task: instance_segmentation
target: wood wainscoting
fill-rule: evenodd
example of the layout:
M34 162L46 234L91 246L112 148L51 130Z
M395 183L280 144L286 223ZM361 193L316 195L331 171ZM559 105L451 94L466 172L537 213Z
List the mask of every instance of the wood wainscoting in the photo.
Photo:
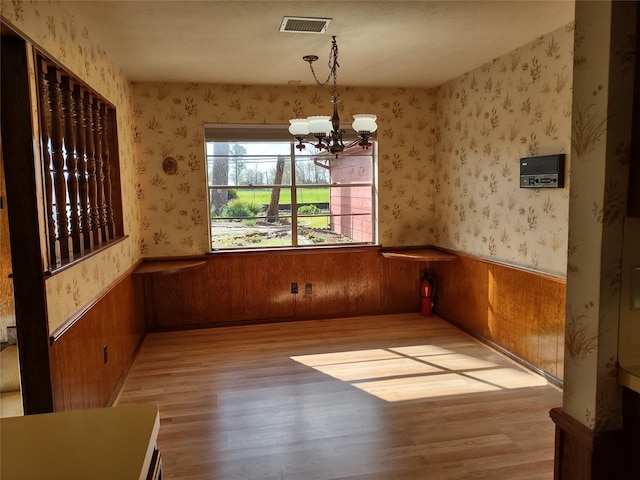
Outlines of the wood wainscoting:
M594 432L567 414L560 408L552 408L549 415L555 424L554 480L628 480L640 478L640 464L638 460L638 436L626 424L624 429L601 432Z
M493 262L458 252L452 252L459 256L458 261L435 263L430 263L428 270L436 281L435 310L436 314L532 368L548 376L553 381L561 383L563 376L566 279Z
M143 286L145 294L145 312L147 331L154 331L200 327L353 316L375 314L417 312L419 308L420 263L414 262L400 262L386 259L381 255L378 247L355 247L271 252L214 253L197 259L207 261L200 268L168 269L168 274L144 272L144 267L151 262L145 261L134 275ZM297 283L298 293L291 293L293 283Z
M130 271L104 292L90 305L51 335L50 357L55 411L62 411L102 407L110 405L114 400L125 377L132 365L139 347L145 334L143 304L141 291L137 291Z

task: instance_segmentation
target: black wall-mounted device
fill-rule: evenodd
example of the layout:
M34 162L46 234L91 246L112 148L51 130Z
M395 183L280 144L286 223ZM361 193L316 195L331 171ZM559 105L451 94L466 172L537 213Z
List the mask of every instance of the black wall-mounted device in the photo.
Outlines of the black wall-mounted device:
M520 188L564 188L564 166L565 154L552 155L528 157L520 159Z

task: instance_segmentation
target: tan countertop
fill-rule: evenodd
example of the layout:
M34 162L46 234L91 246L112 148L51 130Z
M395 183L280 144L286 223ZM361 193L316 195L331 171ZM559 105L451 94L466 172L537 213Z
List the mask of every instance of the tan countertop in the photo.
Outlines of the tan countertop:
M42 479L53 480L93 479L126 480L146 479L156 443L160 425L158 409L155 405L118 405L116 407L4 418L0 420L0 478L34 480Z
M144 261L139 267L134 270L133 275L167 275L177 273L191 269L206 266L206 260L167 260L165 261Z

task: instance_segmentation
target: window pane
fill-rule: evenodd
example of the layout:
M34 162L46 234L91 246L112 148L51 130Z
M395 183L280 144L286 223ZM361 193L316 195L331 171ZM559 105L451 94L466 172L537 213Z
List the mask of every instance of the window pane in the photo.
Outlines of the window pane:
M369 214L357 214L353 215L336 215L298 216L298 232L299 244L320 243L325 243L329 244L338 243L371 242L373 238L373 231L372 216Z
M207 147L207 172L209 185L256 185L291 184L291 143L241 143L208 142Z
M334 214L372 214L372 187L369 185L348 185L346 186L333 186L329 188L330 204L330 211Z
M311 213L328 213L329 211L330 187L326 185L320 185L322 186L299 188L296 189L296 200L298 208L298 214Z
M210 191L212 248L237 247L260 247L292 245L291 230L291 188L280 187L266 188L218 188L212 187Z
M358 152L354 154L342 155L337 158L333 155L325 153L318 155L296 155L296 184L337 184L368 183L372 183L372 158L369 151L364 150L364 153Z
M329 184L331 181L330 166L331 156L324 155L314 156L304 156L296 155L296 184Z
M286 217L291 217L291 187L284 187L256 188L239 186L222 188L210 187L211 218L220 218L241 219L247 217L252 217L277 219L281 216Z
M212 248L256 247L292 246L291 225L286 223L269 223L259 219L249 217L243 220L238 220L232 221L225 219L216 219L212 220L211 229L211 234Z
M370 242L372 237L371 233L366 233L366 226L371 224L370 217L367 222L360 221L358 216L315 216L311 217L299 215L297 232L299 245L339 244L365 242Z
M298 213L302 213L363 214L372 214L372 187L369 185L343 185L339 186L333 185L330 186L321 186L298 188L296 190L298 209ZM301 211L301 207L309 207L308 211Z
M370 185L364 186L324 186L297 188L296 193L298 205L298 232L300 236L311 237L325 237L323 241L318 240L313 243L373 242L372 204L371 197L372 189ZM300 237L298 242L302 244Z
M331 217L330 230L349 239L354 242L373 242L373 229L372 214L354 214L352 215L335 215Z
M354 155L346 155L331 159L330 170L331 183L336 184L370 183L373 181L372 174L372 158L369 150L364 150L365 153Z

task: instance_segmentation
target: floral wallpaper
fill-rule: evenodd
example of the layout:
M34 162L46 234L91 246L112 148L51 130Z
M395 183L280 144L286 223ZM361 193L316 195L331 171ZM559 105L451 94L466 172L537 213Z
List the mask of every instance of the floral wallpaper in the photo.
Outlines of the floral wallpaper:
M576 15L573 110L571 147L572 153L569 246L568 254L565 376L563 409L592 430L603 431L620 428L622 420L621 388L617 385L618 322L620 315L620 299L623 226L626 208L630 153L634 61L636 40L635 25L637 2L577 2Z
M119 152L121 171L125 234L129 235L128 239L74 266L46 279L49 328L52 332L99 295L101 291L119 279L140 257L139 246L139 229L138 206L136 197L134 159L135 154L133 136L134 127L133 104L130 84L118 67L111 62L107 54L92 38L88 31L66 7L64 1L38 2L14 0L10 2L4 0L0 3L2 20L27 37L40 49L58 61L68 70L76 75L116 107L119 138Z
M498 260L560 275L566 272L569 179L565 179L565 188L551 189L520 189L519 162L521 157L565 153L567 168L570 162L572 59L573 55L573 24L569 24L441 86L436 95L437 115L435 159L429 182L434 191L435 202L430 207L434 217L430 228L435 244Z
M330 91L320 87L301 87L189 84L134 84L137 152L136 168L138 175L137 193L141 206L141 253L146 256L181 255L210 251L207 236L207 200L203 138L205 123L258 124L288 124L288 119L331 112ZM380 208L379 217L380 242L384 244L421 244L427 242L427 206L431 200L431 189L426 188L429 174L429 157L433 151L434 111L434 91L422 89L368 89L342 88L341 93L340 116L348 120L355 113L372 113L378 115ZM165 173L162 168L163 158L173 156L178 162L177 172Z
M435 244L563 275L566 264L568 188L544 191L519 189L519 160L520 156L570 152L570 134L573 28L570 24L435 90L342 88L342 119L360 111L378 115L379 167L379 242L386 246ZM207 213L204 168L203 132L205 123L287 124L288 119L330 111L329 92L317 87L296 87L146 83L134 85L138 177L137 194L142 206L140 252L146 256L183 255L208 251L206 224ZM178 172L171 176L162 171L162 160L169 155L178 160Z

